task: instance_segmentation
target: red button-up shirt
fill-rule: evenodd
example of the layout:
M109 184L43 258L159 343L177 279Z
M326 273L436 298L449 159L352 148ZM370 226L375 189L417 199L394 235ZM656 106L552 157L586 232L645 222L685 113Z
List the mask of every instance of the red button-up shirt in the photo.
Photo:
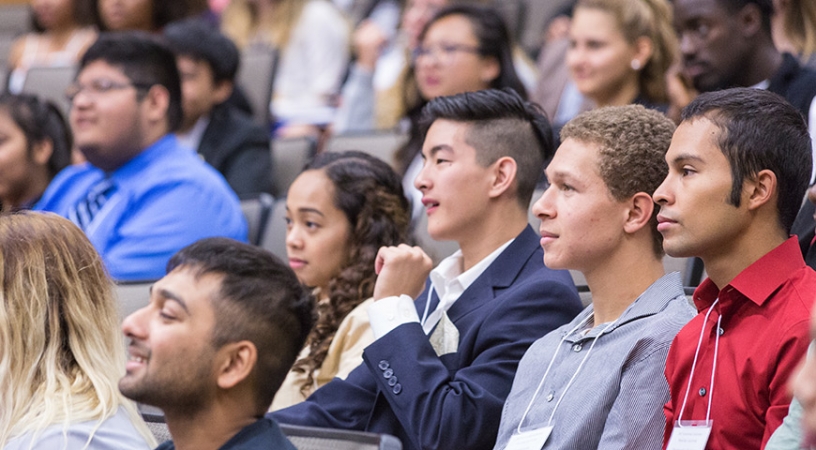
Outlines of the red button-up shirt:
M707 450L763 449L766 442L787 414L790 400L786 384L793 370L804 355L808 345L810 309L816 297L816 272L805 265L797 241L793 236L747 268L721 290L708 278L694 292L694 302L699 312L675 337L668 355L665 374L670 387L670 400L664 407L667 423L664 443L665 447L677 420L705 420L708 404L712 402L710 418L713 422ZM683 416L679 417L702 327L705 329ZM716 334L720 335L713 394L711 384ZM717 298L719 299L705 323L705 314ZM720 330L716 323L721 315Z

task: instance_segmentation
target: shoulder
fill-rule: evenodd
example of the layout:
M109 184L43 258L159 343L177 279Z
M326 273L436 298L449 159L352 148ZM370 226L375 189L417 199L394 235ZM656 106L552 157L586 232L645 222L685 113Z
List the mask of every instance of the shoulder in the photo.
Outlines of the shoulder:
M309 0L304 4L300 20L304 22L315 22L326 23L338 21L345 23L346 19L341 12L332 2L324 0Z

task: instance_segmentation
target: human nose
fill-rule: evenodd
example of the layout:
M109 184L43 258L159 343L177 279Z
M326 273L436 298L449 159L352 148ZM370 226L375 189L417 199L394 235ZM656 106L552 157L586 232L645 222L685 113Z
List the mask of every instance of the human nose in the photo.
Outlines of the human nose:
M687 58L693 56L697 51L697 45L696 40L691 33L683 32L678 35L679 47L680 52L683 56Z
M541 220L546 218L550 219L555 217L555 213L552 199L554 190L553 186L549 186L535 202L532 209L533 214Z
M297 249L302 248L303 241L302 240L299 229L295 224L291 224L287 229L285 242L287 249Z
M420 171L417 175L414 180L414 184L415 188L423 192L429 189L431 185L430 179L427 172L428 171L427 164L423 161L423 165Z
M146 328L144 325L150 306L150 304L132 313L124 319L122 326L122 330L125 336L131 338L144 338L146 335Z
M667 204L671 203L671 190L669 186L670 180L668 176L655 191L652 197L654 202L661 206Z

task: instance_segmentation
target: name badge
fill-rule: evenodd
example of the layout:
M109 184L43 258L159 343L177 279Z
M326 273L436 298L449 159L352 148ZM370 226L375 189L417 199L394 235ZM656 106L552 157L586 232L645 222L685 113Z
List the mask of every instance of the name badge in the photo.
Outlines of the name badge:
M553 430L553 426L546 426L544 427L530 430L518 433L512 435L508 444L505 448L505 450L541 450Z
M674 427L666 450L705 450L712 428L712 421L699 420L701 421L679 421Z

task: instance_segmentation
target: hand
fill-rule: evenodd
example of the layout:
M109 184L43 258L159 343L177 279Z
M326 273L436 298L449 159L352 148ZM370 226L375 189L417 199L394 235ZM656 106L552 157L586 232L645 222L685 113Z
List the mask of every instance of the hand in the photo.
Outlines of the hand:
M358 26L353 35L353 45L357 58L357 64L364 69L370 72L374 71L378 59L387 42L387 37L385 33L378 24L370 20L365 20Z
M375 262L375 271L378 275L374 290L374 301L391 296L408 295L412 298L416 298L424 289L425 281L433 266L431 258L419 247L412 247L402 243L396 247L383 247L379 249Z

